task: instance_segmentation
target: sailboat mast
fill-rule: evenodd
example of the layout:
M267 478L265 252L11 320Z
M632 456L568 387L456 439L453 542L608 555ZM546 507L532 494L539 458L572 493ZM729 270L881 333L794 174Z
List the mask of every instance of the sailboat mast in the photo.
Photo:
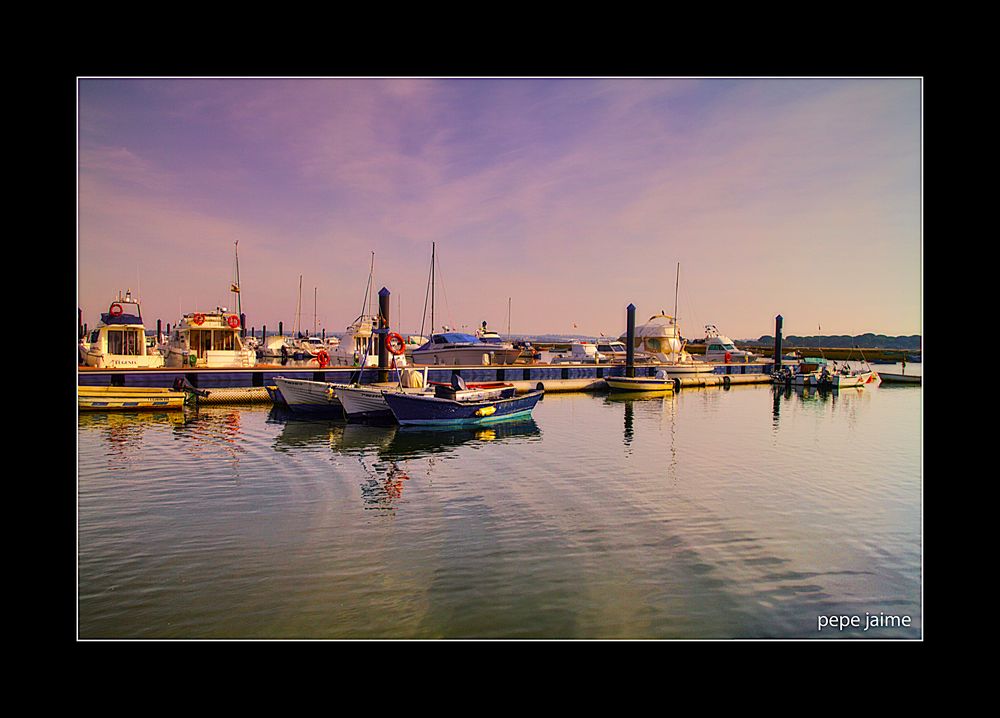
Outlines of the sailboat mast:
M510 341L511 331L511 296L508 299L508 315L507 340Z
M237 312L242 322L241 297L241 291L239 274L238 255L238 240L235 243L235 255L236 275L235 290L237 302Z
M436 243L432 241L432 252L431 275L431 335L433 338L434 330L434 318L435 296L435 281Z
M313 336L317 336L317 292L318 288L314 287L314 315Z
M679 271L680 263L678 262L677 266L675 286L675 295L674 318L673 317L675 326L677 325L678 293L679 283Z
M296 312L295 326L293 328L293 333L298 333L301 329L300 325L301 317L301 302L302 280L302 275L300 275L299 289L298 296Z

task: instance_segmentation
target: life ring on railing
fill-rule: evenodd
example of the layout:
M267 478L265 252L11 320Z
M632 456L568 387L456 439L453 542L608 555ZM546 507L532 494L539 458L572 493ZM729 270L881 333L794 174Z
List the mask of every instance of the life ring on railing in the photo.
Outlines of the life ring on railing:
M727 351L725 354L725 363L730 363L731 359L731 352Z
M234 329L238 328L240 325L240 320L238 316L234 314L235 315L230 315L227 321L229 326Z
M403 338L399 333L391 332L386 337L385 343L388 350L393 355L398 356L405 353L405 343Z
M329 354L324 350L320 350L317 354L315 358L319 364L320 368L324 368L329 365L330 361Z
M112 303L109 309L110 316L115 317L121 316L123 313L123 309L121 305L117 303Z
M205 319L205 315L201 313L195 313L192 318L193 323L199 326L204 323Z

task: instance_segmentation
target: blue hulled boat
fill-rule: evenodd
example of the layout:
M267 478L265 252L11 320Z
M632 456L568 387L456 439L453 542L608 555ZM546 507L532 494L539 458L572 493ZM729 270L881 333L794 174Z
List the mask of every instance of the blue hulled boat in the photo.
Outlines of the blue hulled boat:
M478 384L470 389L460 376L455 375L451 385L435 385L434 394L407 394L387 391L383 393L384 400L398 423L402 425L421 425L438 426L483 424L529 416L544 392L540 390L518 396L513 385L505 383Z

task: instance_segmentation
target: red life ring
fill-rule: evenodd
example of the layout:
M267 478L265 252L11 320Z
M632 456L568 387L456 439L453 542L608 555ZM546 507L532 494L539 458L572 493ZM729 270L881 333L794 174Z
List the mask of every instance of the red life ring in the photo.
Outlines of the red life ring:
M321 369L329 365L329 354L324 350L320 350L315 357L318 362Z
M240 320L238 316L234 314L229 317L227 321L229 326L234 329L238 328L240 325Z
M725 354L725 363L730 363L731 358L731 354L728 350Z
M109 312L110 316L115 317L121 316L123 313L123 309L121 305L117 303L112 303L110 307Z
M400 334L394 332L387 334L385 342L386 347L391 354L398 356L405 353L405 342Z
M193 323L199 326L204 323L205 319L204 314L200 313L195 313L192 318Z

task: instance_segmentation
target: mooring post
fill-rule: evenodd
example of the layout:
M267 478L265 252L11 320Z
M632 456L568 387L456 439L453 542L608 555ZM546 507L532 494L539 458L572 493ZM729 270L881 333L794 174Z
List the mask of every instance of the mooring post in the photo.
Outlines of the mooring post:
M162 343L163 340L162 335L162 328L161 319L157 319L157 333L156 335L158 344Z
M82 309L78 308L78 339L82 339L85 335L83 327L82 314Z
M264 324L263 326L262 324L261 344L265 346L266 349L266 324Z
M626 363L626 377L635 377L634 361L635 315L636 306L630 303L627 308L627 330Z
M775 317L775 332L774 349L773 370L781 369L782 363L782 327L783 319L780 314Z
M389 331L390 292L385 286L378 292L379 300L379 321L378 348L379 370L379 382L388 382L388 371L389 367L388 350L386 344L386 338Z
M279 321L279 336L282 336L283 338L283 322Z
M246 317L245 313L240 313L240 334L241 338L245 338L247 334L246 329Z

